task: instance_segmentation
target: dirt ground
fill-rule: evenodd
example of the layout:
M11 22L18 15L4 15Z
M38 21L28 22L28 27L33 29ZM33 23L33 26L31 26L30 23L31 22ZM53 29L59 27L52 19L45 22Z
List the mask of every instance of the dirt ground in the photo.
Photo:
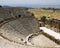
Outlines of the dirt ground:
M43 46L50 47L57 46L57 44L49 39L43 35L41 35L43 34L39 35L31 39L31 43L37 46Z

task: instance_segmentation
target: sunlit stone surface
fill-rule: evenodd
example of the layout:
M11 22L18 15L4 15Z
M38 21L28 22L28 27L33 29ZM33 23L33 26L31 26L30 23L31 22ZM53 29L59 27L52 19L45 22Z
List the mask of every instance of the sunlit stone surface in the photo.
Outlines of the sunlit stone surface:
M0 46L1 48L44 48L45 47L46 48L46 47L57 47L59 45L57 44L53 41L48 38L45 35L43 35L43 33L41 34L41 32L40 29L43 29L45 33L45 30L47 31L46 33L48 33L49 32L49 30L46 29L44 30L44 28L39 28L38 20L35 18L34 15L32 15L33 14L27 11L25 8L0 8ZM53 34L51 34L49 33L49 35L51 35L57 38L57 39L60 39L60 35L57 34L58 36L53 35L54 34L53 31L52 32ZM20 15L22 16L20 17ZM42 24L42 25L44 25ZM37 33L39 33L37 34ZM31 34L33 34L31 35ZM36 35L38 35L36 36ZM34 36L32 37L32 36ZM51 31L50 31L51 32ZM36 33L36 34L35 33ZM55 33L56 34L56 33ZM34 34L35 34L35 35ZM29 37L28 36L29 36ZM59 36L59 37L58 36ZM28 38L27 38L28 37Z
M42 46L51 47L56 46L58 45L43 35L41 35L43 34L39 35L31 39L31 43L34 45L38 46Z

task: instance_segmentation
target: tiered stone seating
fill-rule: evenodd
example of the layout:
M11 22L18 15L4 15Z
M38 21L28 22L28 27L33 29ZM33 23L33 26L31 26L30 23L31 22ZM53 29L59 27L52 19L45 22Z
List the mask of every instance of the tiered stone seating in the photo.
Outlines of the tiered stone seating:
M39 31L39 25L38 25L38 22L37 19L34 18L33 14L30 13L25 10L22 14L24 14L24 16L21 15L21 14L18 13L15 15L16 12L14 13L14 11L16 11L17 9L15 10L13 9L11 10L11 8L7 10L7 12L5 13L5 11L4 10L6 10L5 7L4 10L1 13L3 12L4 14L2 14L2 15L0 14L0 18L2 18L3 19L3 22L0 23L3 24L0 28L1 31L0 33L2 33L3 36L6 37L12 40L20 42L22 39L25 39L29 34L34 33ZM9 12L10 10L13 11L13 12ZM5 23L6 21L9 21L9 22ZM12 16L11 13L15 16ZM21 11L21 10L19 10L17 12ZM12 21L9 21L9 20L12 20ZM7 15L5 15L6 13ZM14 19L13 21L12 19ZM16 16L16 15L18 15ZM17 19L15 20L15 19ZM4 12L3 12L4 11ZM25 12L25 13L24 12ZM5 15L5 16L4 15ZM21 16L20 16L21 15ZM5 21L5 22L4 22Z

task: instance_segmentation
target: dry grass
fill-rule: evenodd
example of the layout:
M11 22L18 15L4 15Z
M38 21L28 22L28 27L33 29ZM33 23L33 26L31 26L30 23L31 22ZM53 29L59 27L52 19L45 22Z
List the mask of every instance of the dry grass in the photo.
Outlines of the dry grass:
M34 12L35 17L39 19L43 16L50 17L57 19L60 19L60 10L56 10L55 13L53 10L49 10L37 9L29 9L28 11L32 12L33 14Z

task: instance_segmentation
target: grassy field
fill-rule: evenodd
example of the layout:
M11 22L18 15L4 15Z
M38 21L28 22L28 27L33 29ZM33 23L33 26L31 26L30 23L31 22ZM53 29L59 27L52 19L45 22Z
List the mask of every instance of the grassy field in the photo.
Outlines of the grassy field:
M43 16L49 17L57 19L60 19L60 10L54 10L56 11L51 10L47 10L41 9L30 9L27 11L34 13L35 17L39 19Z

